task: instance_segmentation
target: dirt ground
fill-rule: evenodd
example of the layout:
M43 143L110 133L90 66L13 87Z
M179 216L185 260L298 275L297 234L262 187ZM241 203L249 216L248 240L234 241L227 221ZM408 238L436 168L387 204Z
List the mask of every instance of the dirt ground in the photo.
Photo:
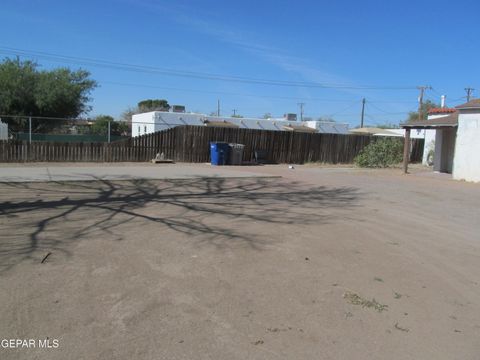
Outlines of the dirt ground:
M233 169L280 176L283 178L247 177L242 178L134 179L123 181L0 183L0 339L57 339L59 348L0 349L0 359L480 359L480 185L458 182L422 171L404 177L399 170L370 171L341 168L266 166Z

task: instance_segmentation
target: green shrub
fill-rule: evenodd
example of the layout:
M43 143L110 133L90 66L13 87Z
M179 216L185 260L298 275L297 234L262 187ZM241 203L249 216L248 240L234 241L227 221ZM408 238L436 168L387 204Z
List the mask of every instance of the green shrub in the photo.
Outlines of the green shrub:
M355 164L360 167L368 167L383 168L395 165L401 162L403 158L403 142L397 138L381 138L371 143L364 148L354 160Z

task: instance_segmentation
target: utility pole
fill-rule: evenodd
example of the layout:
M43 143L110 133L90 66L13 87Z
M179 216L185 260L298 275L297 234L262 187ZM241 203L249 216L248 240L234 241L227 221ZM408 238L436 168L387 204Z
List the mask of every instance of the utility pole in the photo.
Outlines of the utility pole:
M232 109L233 113L233 117L237 116L236 115L236 113L237 109Z
M360 128L363 128L364 124L364 120L365 110L366 99L364 97L362 100L362 106L361 117L361 121Z
M304 109L303 111L305 103L301 102L301 103L296 104L300 106L300 121L303 121Z
M468 87L466 88L465 89L466 93L467 91L467 102L469 102L471 98L471 93L476 89L469 87Z
M217 103L217 117L220 117L220 101L218 98Z
M418 120L421 121L422 119L422 113L423 101L425 90L430 89L431 89L431 86L418 86L417 89L419 89L420 92L418 100L419 104L418 109Z

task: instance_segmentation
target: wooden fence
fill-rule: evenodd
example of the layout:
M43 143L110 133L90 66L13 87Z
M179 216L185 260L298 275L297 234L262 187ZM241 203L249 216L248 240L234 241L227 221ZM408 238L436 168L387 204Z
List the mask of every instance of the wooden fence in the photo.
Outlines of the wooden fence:
M351 163L356 155L367 145L379 138L374 136L305 133L212 127L186 126L180 126L171 129L111 143L73 143L51 142L0 141L0 162L121 162L125 161L140 162L148 161L154 158L157 153L164 153L167 158L180 162L208 162L210 158L209 142L214 141L221 141L244 144L244 160L248 161L253 159L255 150L264 150L269 161L279 163L293 163L300 164L306 162L343 163ZM423 152L423 139L413 139L412 144L411 162L420 162Z

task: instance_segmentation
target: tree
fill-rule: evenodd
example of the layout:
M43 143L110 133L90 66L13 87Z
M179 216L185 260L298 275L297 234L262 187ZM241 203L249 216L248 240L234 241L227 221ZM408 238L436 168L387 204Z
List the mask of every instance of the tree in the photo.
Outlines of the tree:
M272 114L267 112L268 113L266 113L261 117L264 119L268 119L272 118Z
M146 99L148 100L143 100L138 103L138 111L140 112L161 111L167 111L170 109L170 105L169 105L167 100L163 99Z
M100 115L95 118L95 121L91 129L92 133L100 135L107 135L108 131L108 124L110 121L110 135L123 135L127 134L129 129L127 123L123 122L115 121L114 118L108 115Z
M136 107L128 107L120 116L121 120L127 122L128 127L130 133L131 131L131 124L133 115L145 112L158 111L168 111L171 106L169 105L167 100L163 99L149 99L145 100L139 101Z
M362 149L359 154L355 157L354 161L357 166L362 167L382 168L394 166L402 161L403 155L403 143L400 139L385 137L372 142Z
M234 118L244 118L244 116L237 114L235 114L230 117Z
M132 116L138 113L138 108L134 108L130 107L121 113L120 118L121 121L131 122L132 118Z
M23 130L27 121L26 117L73 118L92 110L88 103L91 99L89 96L91 92L98 84L90 78L90 72L81 69L74 71L67 68L59 68L51 70L39 70L39 65L31 61L22 61L18 58L14 59L6 58L0 64L0 113L5 115L24 116L26 118L10 117L3 117L13 131ZM61 122L44 119L37 119L33 118L32 125L34 131L54 128L62 124Z
M422 105L421 110L421 114L420 119L423 120L427 118L427 114L430 109L440 107L440 105L435 103L430 100L426 100ZM413 112L409 112L408 117L406 121L407 123L412 122L418 121L419 120L419 116L418 111L411 111Z

